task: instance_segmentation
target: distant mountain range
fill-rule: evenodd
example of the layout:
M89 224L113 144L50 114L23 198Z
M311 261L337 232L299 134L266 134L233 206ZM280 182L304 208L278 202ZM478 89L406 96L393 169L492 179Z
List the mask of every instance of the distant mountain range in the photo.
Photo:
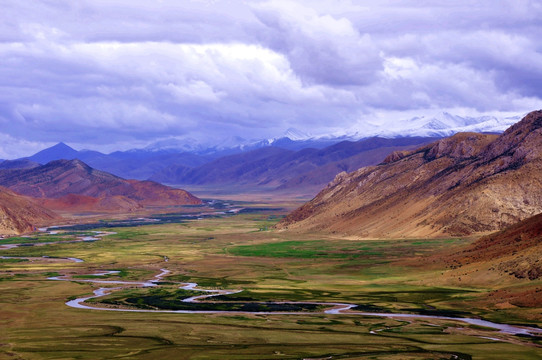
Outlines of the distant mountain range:
M408 137L438 138L464 131L500 133L512 124L520 120L520 117L498 118L489 116L477 117L463 117L443 112L433 116L417 117L403 121L366 122L364 130L315 136L293 128L288 129L283 136L265 139L246 139L236 136L221 140L211 145L204 145L194 139L173 137L155 142L142 149L134 149L106 154L90 150L77 151L64 143L60 143L26 158L27 162L0 161L0 169L5 168L29 167L61 159L79 159L93 167L126 178L140 179L159 178L169 182L176 182L181 168L195 168L222 157L238 154L269 147L295 151L306 149L323 149L344 141L356 142L374 137L393 139Z
M179 153L164 151L133 150L108 154L85 150L77 151L63 143L43 150L30 157L16 160L8 160L0 163L0 169L33 169L39 167L44 163L61 159L82 161L97 169L111 173L124 178L147 179L162 183L180 185L210 185L264 187L268 189L290 190L303 188L306 193L315 193L342 171L352 171L361 167L380 163L391 151L411 149L435 140L437 138L411 137L403 137L394 139L372 138L355 141L325 141L333 144L322 148L304 147L316 144L312 141L283 139L276 140L273 146L266 146L222 156L224 152L204 156L190 153ZM325 142L320 142L317 146L322 146Z
M119 151L108 154L104 154L96 151L86 150L78 151L63 143L59 143L51 147L43 150L29 157L15 160L6 160L0 164L0 169L29 168L38 165L46 164L51 161L64 159L65 160L71 160L78 159L95 168L125 178L144 180L148 178L161 169L170 164L180 164L191 167L201 165L213 159L213 157L206 157L190 153L178 153L166 151L152 151L140 149L136 149L123 152Z
M458 131L501 132L518 118L498 119L494 117L462 117L445 113L440 113L432 117L418 117L383 128L382 124L373 125L369 123L363 133L314 136L293 128L287 130L283 137L259 140L247 140L240 137L233 137L212 146L203 146L193 139L165 139L154 143L143 149L135 149L107 154L89 150L78 151L63 143L45 149L27 158L0 162L0 169L30 169L54 160L64 159L69 160L78 159L92 167L124 178L144 180L149 179L162 183L178 185L216 185L262 187L269 189L291 190L302 189L307 193L315 194L341 171L351 172L361 167L379 164L391 151L412 149ZM368 133L381 136L368 137ZM409 127L397 128L409 123Z
M179 184L205 185L212 184L226 186L263 186L268 188L285 190L302 188L317 191L334 178L337 173L343 171L352 171L364 166L376 164L384 159L386 155L395 150L413 148L429 142L436 139L414 137L393 139L373 138L353 142L349 141L343 141L322 149L308 148L297 151L274 147L267 147L217 159L201 166L193 168L170 166L154 175L151 179L161 182Z
M278 227L308 231L320 231L354 235L362 237L435 236L464 235L501 229L540 212L542 208L542 111L536 111L529 114L522 120L509 128L501 136L473 133L461 133L435 142L412 151L401 151L390 154L382 164L363 168L350 173L343 172L311 201L287 216Z
M185 191L168 187L153 181L124 180L124 178L148 179L178 185L205 185L248 188L255 187L296 192L315 193L335 178L314 200L290 215L280 226L356 234L365 236L418 235L460 234L490 230L510 224L533 214L540 207L539 152L540 112L534 112L501 135L462 133L443 139L425 136L370 137L358 140L344 136L315 137L293 129L288 130L287 137L249 142L239 138L206 149L193 143L181 147L174 141L161 142L145 148L107 154L86 150L78 151L61 142L28 158L0 161L0 185L37 200L30 200L39 215L42 209L93 211L130 211L150 205L200 204L200 200ZM497 132L514 119L464 118L444 113L438 118L414 118L411 123L418 122L417 130L403 131L400 135L419 133L426 135L442 135L461 129L474 129ZM504 196L504 187L516 181L509 177L529 180L508 196L514 199L504 204L493 203ZM5 199L15 199L18 195L9 192ZM43 219L50 215L44 214L34 218ZM467 208L454 215L462 205ZM23 204L27 199L13 201Z
M239 152L249 151L264 147L273 146L291 150L299 150L305 148L315 148L320 149L342 141L356 141L373 137L391 138L406 137L446 137L461 132L500 133L523 117L516 116L501 118L493 116L482 116L476 117L455 115L445 112L436 112L430 116L420 116L407 119L391 119L375 121L367 121L361 130L344 131L331 134L319 135L313 135L294 128L289 128L282 136L264 139L247 139L237 136L221 140L210 146L205 146L190 138L178 138L174 137L158 141L146 147L145 150L156 151L164 151L185 152L203 155L220 153L221 156Z

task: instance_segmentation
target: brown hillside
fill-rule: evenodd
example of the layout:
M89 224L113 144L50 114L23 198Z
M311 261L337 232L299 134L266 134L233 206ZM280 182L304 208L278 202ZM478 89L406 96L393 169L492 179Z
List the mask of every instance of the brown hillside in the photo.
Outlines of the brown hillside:
M111 211L118 212L131 212L142 208L142 205L138 204L136 201L123 196L111 196L99 198L81 195L69 194L58 198L48 198L36 199L36 201L46 208L56 211L63 212L63 211L74 212L94 211L107 212Z
M34 227L50 223L61 218L51 211L44 208L30 200L5 188L0 187L0 235L8 235L19 234L32 231Z
M313 231L323 231L367 237L460 235L499 230L542 211L542 111L534 111L499 136L470 133L461 133L409 152L393 153L380 165L363 168L349 174L342 173L311 201L295 211L281 222L277 227Z
M542 261L540 257L542 253L542 213L511 226L505 230L482 237L464 250L447 258L448 262L455 264L469 264L479 262L494 261L498 261L497 270L504 272L519 278L527 278L531 280L537 279L542 277Z
M201 200L184 190L172 188L152 181L127 180L128 182L135 191L126 196L137 201L139 203L143 205L191 205L202 204Z
M0 170L0 184L22 194L36 198L57 199L46 203L50 206L57 208L69 207L71 204L75 207L96 206L100 209L130 209L148 205L176 205L201 204L201 200L181 189L175 189L155 182L147 181L126 180L108 173L94 169L79 160L57 160L44 165L30 169Z

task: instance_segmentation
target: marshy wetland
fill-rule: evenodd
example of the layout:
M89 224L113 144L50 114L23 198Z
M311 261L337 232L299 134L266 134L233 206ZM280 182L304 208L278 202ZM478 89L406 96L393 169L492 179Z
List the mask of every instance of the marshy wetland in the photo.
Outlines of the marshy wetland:
M0 311L3 324L0 336L0 357L14 359L312 359L536 359L542 358L542 341L535 331L501 331L484 323L470 323L453 318L473 318L513 325L514 329L536 328L541 322L540 308L492 307L485 301L496 286L457 278L457 270L446 267L434 260L432 254L460 247L471 239L348 239L315 234L295 234L273 230L273 226L284 212L279 206L230 202L222 209L193 214L152 216L115 226L108 222L36 233L28 237L2 239L0 266ZM511 291L526 284L510 278L498 290Z

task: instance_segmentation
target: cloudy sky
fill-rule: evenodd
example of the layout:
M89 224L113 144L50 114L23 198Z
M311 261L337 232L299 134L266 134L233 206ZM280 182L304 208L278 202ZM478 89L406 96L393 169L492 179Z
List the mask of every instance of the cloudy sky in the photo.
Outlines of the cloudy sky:
M306 1L116 0L51 0L35 1L1 0L0 21L0 158L11 158L28 155L62 140L78 149L86 148L104 151L141 147L158 140L190 138L200 142L210 142L236 135L251 139L278 136L291 127L317 135L347 131L362 131L369 122L400 120L438 110L464 115L497 114L520 114L542 107L542 2L535 0L375 1L353 0Z

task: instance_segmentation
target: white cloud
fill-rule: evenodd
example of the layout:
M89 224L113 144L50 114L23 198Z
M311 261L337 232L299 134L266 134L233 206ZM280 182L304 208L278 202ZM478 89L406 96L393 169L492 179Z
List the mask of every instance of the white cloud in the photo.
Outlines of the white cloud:
M36 142L30 141L23 139L14 137L8 134L0 133L0 159L13 159L32 155L39 151L43 150L43 149L54 145L54 143L48 142Z
M272 137L291 127L307 129L319 134L353 126L375 114L402 112L420 112L435 109L469 109L473 112L523 112L542 107L542 46L540 42L542 7L540 2L525 0L501 1L497 7L493 0L469 1L348 1L187 1L100 0L77 1L59 0L52 2L8 2L0 15L0 125L5 135L35 144L62 141L108 147L106 142L127 144L131 141L142 143L169 136L222 138L233 135Z
M257 16L267 28L262 32L271 34L267 40L270 46L284 53L290 61L294 70L307 82L337 85L355 85L371 83L375 76L375 72L381 68L381 61L378 48L374 43L370 34L360 33L346 17L337 17L327 14L320 14L309 6L305 6L288 1L274 1L261 4L255 6Z

